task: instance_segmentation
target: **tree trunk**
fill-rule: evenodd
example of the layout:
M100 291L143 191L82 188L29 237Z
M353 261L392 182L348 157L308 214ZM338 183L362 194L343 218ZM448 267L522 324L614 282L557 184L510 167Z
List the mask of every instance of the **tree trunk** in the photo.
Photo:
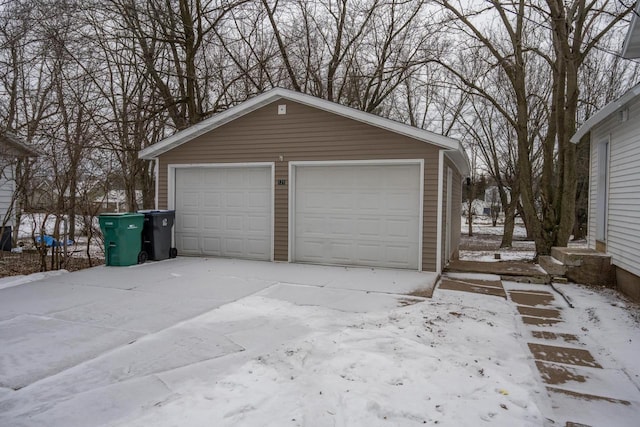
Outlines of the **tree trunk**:
M506 193L503 189L500 192L502 202L505 207L504 212L505 218L503 235L500 247L503 248L508 248L512 247L513 236L514 232L516 207L518 203L519 193L512 187L512 191L509 201Z
M471 237L473 236L473 200L470 196L469 198L468 205L468 213L467 211L468 219L468 236Z

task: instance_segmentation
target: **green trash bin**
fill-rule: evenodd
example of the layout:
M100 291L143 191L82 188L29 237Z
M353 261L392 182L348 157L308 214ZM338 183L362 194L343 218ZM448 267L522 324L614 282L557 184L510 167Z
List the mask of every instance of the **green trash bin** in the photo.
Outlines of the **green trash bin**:
M104 213L99 216L100 226L104 236L105 254L105 264L108 266L128 266L143 263L147 260L147 254L142 250L141 243L141 235L144 223L144 215L136 213Z

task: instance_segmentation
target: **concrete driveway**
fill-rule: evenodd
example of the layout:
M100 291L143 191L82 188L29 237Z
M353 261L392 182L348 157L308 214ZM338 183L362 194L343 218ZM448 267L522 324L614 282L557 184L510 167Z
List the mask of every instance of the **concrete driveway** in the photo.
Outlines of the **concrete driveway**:
M169 381L188 378L190 366L208 362L214 371L245 360L308 331L304 325L278 324L267 318L238 319L210 324L189 321L230 303L252 295L286 301L299 305L318 305L344 311L361 312L394 308L407 299L403 294L433 288L436 278L434 274L407 271L317 266L221 259L179 258L171 260L129 267L99 267L0 289L0 425L105 425L122 414L165 399L172 394ZM86 410L88 406L95 419L87 424ZM269 342L254 338L270 336ZM224 356L226 361L218 365L216 361Z

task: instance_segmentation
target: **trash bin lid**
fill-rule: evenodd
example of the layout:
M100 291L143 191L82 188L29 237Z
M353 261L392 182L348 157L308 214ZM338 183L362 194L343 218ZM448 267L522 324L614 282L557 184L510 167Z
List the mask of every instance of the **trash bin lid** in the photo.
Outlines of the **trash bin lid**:
M143 214L153 214L172 213L176 211L174 210L161 210L154 209L150 210L141 210L137 211L138 213Z
M103 217L124 217L131 216L135 217L142 216L142 214L133 212L116 213L112 212L113 213L102 213L98 216Z

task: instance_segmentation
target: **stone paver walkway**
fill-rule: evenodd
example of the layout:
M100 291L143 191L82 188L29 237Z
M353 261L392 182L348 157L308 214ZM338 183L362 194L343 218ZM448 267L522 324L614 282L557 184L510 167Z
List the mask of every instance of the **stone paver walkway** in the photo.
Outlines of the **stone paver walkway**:
M484 294L502 297L506 299L506 294L500 280L488 280L466 279L456 279L445 277L443 277L439 285L439 289L444 289L462 291Z
M599 360L594 355L595 343L584 342L579 336L581 331L572 331L563 320L563 312L570 309L561 297L549 287L549 291L519 283L506 282L510 285L506 291L502 281L471 280L449 277L445 274L438 287L442 289L477 293L507 298L514 303L524 331L523 337L531 353L540 376L546 387L554 413L553 421L555 425L568 426L590 426L603 425L598 420L607 419L607 425L635 425L640 425L640 390L612 360Z

